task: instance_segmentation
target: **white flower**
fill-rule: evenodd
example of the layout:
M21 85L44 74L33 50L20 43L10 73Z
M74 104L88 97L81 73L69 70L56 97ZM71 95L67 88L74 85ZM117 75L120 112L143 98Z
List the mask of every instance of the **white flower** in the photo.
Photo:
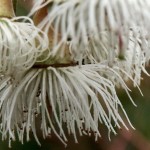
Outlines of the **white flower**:
M78 66L74 66L62 67L66 64L49 64L36 64L32 66L32 68L20 77L16 76L12 78L8 76L1 76L0 89L0 94L1 98L0 105L1 110L0 114L2 120L1 127L3 139L7 138L7 133L10 137L10 143L11 139L15 140L15 135L14 131L17 130L19 140L23 143L24 139L24 135L26 132L26 139L29 140L29 134L31 130L36 140L40 145L35 125L36 123L36 117L42 118L40 122L41 130L44 138L48 136L52 133L55 133L58 138L66 145L67 137L63 127L66 123L69 134L73 134L76 142L78 141L76 135L78 131L81 136L84 134L90 135L93 131L96 139L101 136L98 127L100 123L104 123L110 132L116 134L115 127L121 128L123 125L127 130L128 128L122 119L119 112L121 109L131 125L132 126L120 101L118 98L115 87L119 86L125 90L132 103L136 106L130 95L130 90L126 85L124 81L129 80L133 81L134 85L139 88L141 75L141 71L146 72L144 68L146 59L137 41L133 41L131 33L131 39L129 43L129 48L126 52L124 60L120 61L117 57L111 62L103 58L100 63L90 64L85 63L84 65ZM99 54L98 56L103 56ZM93 56L96 60L97 58Z
M41 119L40 123L42 132L44 138L53 132L65 145L67 141L66 133L64 131L63 126L65 123L69 134L73 134L76 143L77 141L77 130L81 136L84 134L90 135L93 131L96 139L101 136L100 132L98 128L101 123L105 124L110 132L116 133L116 128L120 128L123 126L128 129L119 112L122 111L132 128L133 127L129 120L125 111L114 89L118 86L124 89L132 103L136 106L130 95L130 90L124 82L130 79L136 87L140 90L139 86L141 77L141 72L148 74L145 69L145 64L150 60L149 45L150 39L148 33L150 24L146 21L150 19L150 12L149 14L150 2L147 0L128 0L124 1L114 0L66 0L62 1L56 0L40 0L34 1L34 5L29 15L32 15L42 8L47 9L47 14L36 28L30 19L26 19L30 22L17 22L13 19L11 20L4 18L0 19L0 67L1 71L0 90L0 110L2 138L6 139L8 135L11 143L11 139L15 140L15 130L17 130L19 139L23 144L25 132L26 134L26 139L29 140L29 134L31 130L36 140L40 144L37 134L36 127L36 117ZM14 73L19 70L23 72L20 74L15 74L12 78L12 72Z
M115 79L125 90L129 96L129 90L119 74L119 70L116 70L102 64L91 64L87 65L83 65L82 67L77 66L75 67L67 67L57 68L51 67L40 69L32 68L23 76L21 80L17 81L17 75L15 80L13 80L9 77L2 77L0 84L1 97L0 106L0 114L2 121L1 125L2 135L3 139L7 138L7 134L15 141L15 135L14 131L17 130L19 140L23 143L24 139L24 135L26 131L26 139L29 140L29 134L31 130L36 140L40 144L38 140L36 128L36 117L41 118L40 124L42 133L44 138L51 134L52 132L65 144L67 137L62 125L66 124L67 128L69 134L73 134L76 143L77 141L77 131L81 136L84 134L90 135L92 131L96 139L101 136L100 132L98 128L101 123L105 124L107 126L108 130L116 134L116 127L120 128L123 126L128 129L121 117L118 110L122 110L126 118L130 124L132 126L120 101L117 95L115 90L115 86L113 82ZM115 123L112 126L112 120Z
M46 35L34 25L33 21L27 17L17 17L10 19L4 18L0 18L0 73L9 75L7 74L13 75L11 74L16 74L16 71L19 72L25 71L29 69L34 64L36 60L48 47L48 39ZM26 20L26 22L20 22L24 20Z
M39 23L38 27L42 29L44 28L46 33L48 33L50 29L53 30L54 37L53 42L51 45L52 51L52 55L56 56L61 49L61 53L62 57L65 56L65 51L64 46L67 42L71 46L70 51L75 60L80 61L87 55L87 49L89 49L90 42L92 41L96 43L101 43L105 42L104 32L108 32L109 39L109 49L113 49L117 46L119 49L121 55L124 55L127 47L129 43L131 28L135 38L140 31L140 38L142 41L146 39L149 40L149 36L143 34L148 33L150 27L150 23L146 20L150 20L149 10L150 8L150 0L127 0L125 1L115 0L67 0L60 3L56 0L51 0L45 1L41 0L39 1L35 1L33 8L30 13L31 15L39 9L48 5L48 12L46 17ZM100 47L95 47L91 52L97 51L101 51ZM138 32L136 27L140 27Z

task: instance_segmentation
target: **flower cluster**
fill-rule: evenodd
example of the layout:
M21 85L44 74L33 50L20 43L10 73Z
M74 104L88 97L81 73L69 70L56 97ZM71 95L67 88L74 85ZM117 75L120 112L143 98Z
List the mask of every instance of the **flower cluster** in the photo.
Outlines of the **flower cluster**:
M17 132L20 141L23 143L26 134L26 140L30 139L29 133L32 131L36 141L40 144L37 134L36 127L36 121L39 120L40 124L40 128L44 138L53 133L66 145L67 140L67 136L62 126L66 125L69 134L73 134L76 143L77 141L77 131L81 136L84 134L90 135L93 131L96 141L101 135L99 129L100 124L105 124L109 132L116 134L116 128L120 128L124 127L128 129L122 118L121 112L126 118L131 127L134 128L130 122L126 113L116 93L116 87L120 87L124 89L132 103L136 106L130 94L130 90L127 86L125 82L129 80L133 82L133 85L139 89L142 71L148 75L145 69L145 65L149 62L150 57L149 46L150 37L148 33L150 26L149 22L150 16L149 10L150 6L149 0L128 0L124 1L116 0L35 0L28 16L33 16L33 22L29 17L14 17L10 19L5 17L0 17L0 114L1 122L0 127L2 134L2 138L6 140L9 135L9 141L14 140Z

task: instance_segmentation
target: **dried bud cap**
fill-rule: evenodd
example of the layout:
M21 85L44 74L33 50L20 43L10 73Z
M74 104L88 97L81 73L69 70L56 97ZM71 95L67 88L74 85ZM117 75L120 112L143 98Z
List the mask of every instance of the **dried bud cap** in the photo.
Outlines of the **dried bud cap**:
M15 16L15 13L14 12L12 0L0 0L0 17L6 17L11 18Z

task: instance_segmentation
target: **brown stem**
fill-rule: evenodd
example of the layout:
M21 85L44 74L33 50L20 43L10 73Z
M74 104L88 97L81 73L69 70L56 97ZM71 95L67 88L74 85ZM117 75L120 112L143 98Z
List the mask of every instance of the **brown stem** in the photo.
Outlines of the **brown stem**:
M75 63L69 63L67 64L49 64L51 65L45 64L36 64L31 68L44 68L53 67L58 68L65 67L76 66L79 64Z
M0 0L0 17L6 17L11 18L15 16L13 5L12 0Z

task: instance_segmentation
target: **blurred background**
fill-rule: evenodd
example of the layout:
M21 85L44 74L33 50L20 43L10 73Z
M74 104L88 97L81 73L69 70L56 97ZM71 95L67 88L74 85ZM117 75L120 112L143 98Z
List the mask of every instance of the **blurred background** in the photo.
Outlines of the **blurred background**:
M53 135L51 136L53 137L49 137L46 139L40 139L41 143L41 146L38 146L31 134L31 139L29 142L25 142L23 146L20 142L16 142L12 143L12 150L25 150L29 149L36 150L75 150L79 149L86 150L150 150L150 77L143 75L143 79L141 82L141 89L143 93L144 97L141 96L137 88L133 88L128 82L128 86L132 89L131 95L138 107L134 107L124 91L120 89L118 89L118 93L121 101L132 123L136 130L130 129L127 131L123 129L117 131L118 135L111 135L111 141L109 141L108 136L108 130L102 125L100 125L100 133L102 134L102 138L95 142L94 136L88 137L89 136L78 137L78 144L75 143L73 137L68 135L68 146L65 148L63 144ZM27 9L29 9L30 5L26 5L23 0L23 6L20 2L18 5L17 14L21 15L27 13ZM8 145L8 141L3 141L5 142L0 141L0 150L9 150ZM150 67L148 69L147 67L149 74L150 72Z

